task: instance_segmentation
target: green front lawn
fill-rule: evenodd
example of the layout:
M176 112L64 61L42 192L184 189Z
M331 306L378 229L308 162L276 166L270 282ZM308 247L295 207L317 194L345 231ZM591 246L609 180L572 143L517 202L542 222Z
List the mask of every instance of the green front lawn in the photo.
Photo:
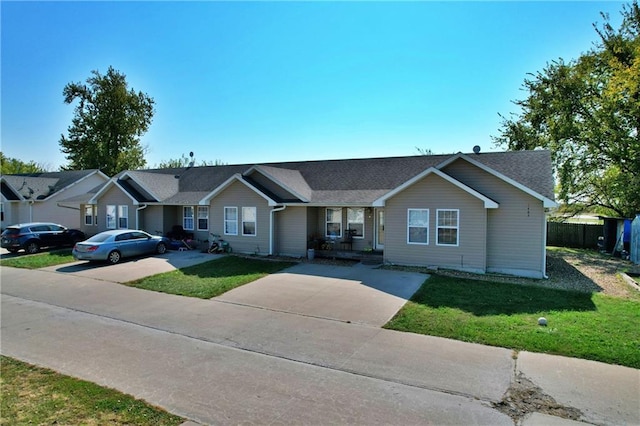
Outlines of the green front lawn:
M49 252L45 252L32 255L20 255L15 257L0 259L0 265L5 266L30 269L37 269L76 261L71 254L72 250L70 249L62 249L60 250L56 250Z
M640 298L628 299L612 297L596 293L584 293L505 283L488 282L433 275L384 328L450 338L465 341L515 349L569 356L640 368ZM538 317L545 317L548 321L548 327L538 326Z
M127 283L125 284L133 287L167 293L207 299L220 295L232 289L294 265L296 263L243 258L235 256L226 256L219 259L169 272L156 275Z
M131 396L85 381L62 375L49 370L33 366L8 357L0 357L0 397L1 425L8 425L132 425L180 425L185 420L161 410Z

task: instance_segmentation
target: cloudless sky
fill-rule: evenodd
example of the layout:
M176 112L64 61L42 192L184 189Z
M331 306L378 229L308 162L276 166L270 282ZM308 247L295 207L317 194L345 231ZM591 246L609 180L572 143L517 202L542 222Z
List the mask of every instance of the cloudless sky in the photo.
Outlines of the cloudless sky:
M143 136L148 167L193 151L197 162L219 160L230 164L263 162L415 155L418 147L438 153L469 152L478 144L484 151L497 150L490 137L498 135L500 116L518 110L510 101L526 97L521 88L527 74L542 70L546 63L558 58L574 59L591 48L598 38L592 24L604 22L599 12L609 12L613 26L618 28L623 2L100 2L0 2L1 25L1 142L4 155L26 161L34 161L55 169L66 163L57 141L71 123L75 105L63 104L62 88L69 82L85 82L93 69L105 73L110 65L125 74L130 87L154 97L156 111L150 130Z

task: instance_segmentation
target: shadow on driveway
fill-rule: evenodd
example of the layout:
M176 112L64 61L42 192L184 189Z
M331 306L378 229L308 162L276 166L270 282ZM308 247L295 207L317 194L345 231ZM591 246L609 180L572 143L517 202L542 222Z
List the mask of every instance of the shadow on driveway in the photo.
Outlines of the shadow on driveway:
M81 261L63 265L59 265L43 268L43 270L68 274L106 281L123 283L174 270L216 259L221 256L193 250L191 251L170 251L162 255L143 257L135 257L124 259L118 264L112 265L105 262L95 262Z

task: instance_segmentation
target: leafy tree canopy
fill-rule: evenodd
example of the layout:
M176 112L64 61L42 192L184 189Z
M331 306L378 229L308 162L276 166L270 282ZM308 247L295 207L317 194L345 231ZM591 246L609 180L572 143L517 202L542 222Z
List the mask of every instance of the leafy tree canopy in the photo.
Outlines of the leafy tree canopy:
M175 159L171 159L164 161L162 161L155 167L159 169L170 168L183 168L197 166L214 166L227 165L222 161L217 159L213 161L209 161L203 160L198 164L193 157L188 157L183 153L180 158Z
M528 95L526 99L513 102L521 108L521 112L503 120L499 136L493 139L499 145L505 145L511 150L545 148L551 151L558 184L559 199L568 205L584 209L593 209L630 218L640 211L640 8L635 0L631 5L625 5L621 13L623 18L620 28L614 30L607 14L602 14L605 23L601 26L594 24L599 40L588 52L569 62L559 59L551 62L542 70L525 79L523 86Z
M18 174L37 173L49 171L47 166L37 163L33 161L28 162L24 162L20 160L15 158L7 157L0 151L0 174Z
M59 144L69 163L63 168L68 170L83 169L99 169L109 176L114 175L123 170L142 168L146 163L144 156L145 151L140 142L140 138L149 129L154 113L154 99L143 93L129 89L125 75L109 67L106 74L102 75L96 70L92 71L91 76L86 80L87 84L77 83L69 83L64 87L63 94L65 103L70 104L76 100L79 101L75 109L71 125L68 129L68 137L61 135Z

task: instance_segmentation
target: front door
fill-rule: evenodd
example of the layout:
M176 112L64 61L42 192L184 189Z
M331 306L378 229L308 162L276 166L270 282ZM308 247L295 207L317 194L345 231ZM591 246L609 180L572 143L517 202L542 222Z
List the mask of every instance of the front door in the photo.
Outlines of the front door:
M376 213L376 235L375 242L376 240L375 248L379 250L384 248L385 229L384 210L379 208Z

